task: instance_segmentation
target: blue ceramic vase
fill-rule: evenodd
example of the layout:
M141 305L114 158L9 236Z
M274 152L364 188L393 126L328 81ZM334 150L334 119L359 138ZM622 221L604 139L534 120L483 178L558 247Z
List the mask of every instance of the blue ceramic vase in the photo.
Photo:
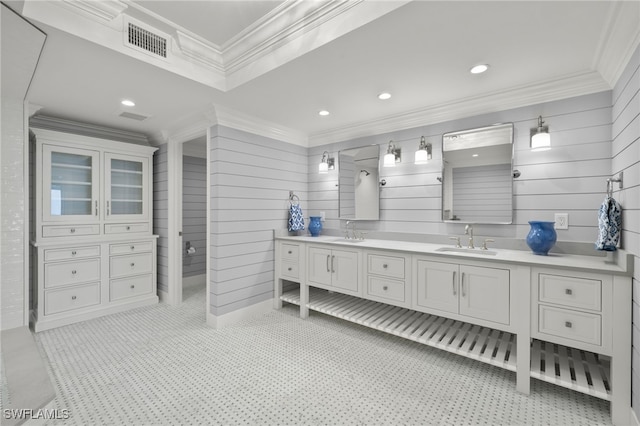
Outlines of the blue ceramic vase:
M549 251L553 246L558 238L554 226L554 222L536 221L529 221L531 228L526 238L526 243L535 255L547 255Z
M310 231L311 236L315 237L319 235L322 229L322 225L321 218L320 216L311 216L310 218L310 222L308 227L309 233Z

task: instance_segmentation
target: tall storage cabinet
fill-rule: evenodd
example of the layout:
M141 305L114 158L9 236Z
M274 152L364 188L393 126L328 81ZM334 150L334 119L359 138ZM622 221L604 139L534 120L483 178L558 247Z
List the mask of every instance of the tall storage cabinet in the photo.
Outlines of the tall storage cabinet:
M30 163L33 168L32 243L33 288L32 325L35 331L39 331L158 302L156 287L156 236L152 235L151 211L152 201L152 155L157 148L49 130L32 128L35 137L34 157Z

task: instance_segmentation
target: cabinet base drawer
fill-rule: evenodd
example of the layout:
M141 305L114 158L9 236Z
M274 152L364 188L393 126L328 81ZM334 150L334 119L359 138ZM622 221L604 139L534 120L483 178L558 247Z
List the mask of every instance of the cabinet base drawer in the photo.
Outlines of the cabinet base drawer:
M395 278L404 279L405 277L405 259L401 257L383 256L370 254L368 257L368 272L379 275Z
M153 242L149 241L145 241L141 242L135 242L120 244L110 244L110 254L113 255L129 254L147 252L151 252L153 247Z
M58 237L75 236L98 235L100 232L100 226L97 224L93 225L85 225L63 226L42 226L42 237Z
M86 282L96 281L100 279L100 258L85 260L73 262L69 262L49 263L44 265L44 287L47 288L71 284L76 284Z
M374 297L392 302L406 302L405 281L399 281L370 276L368 279L367 287L366 291L368 295L374 296Z
M285 277L294 278L299 278L299 270L298 265L297 263L289 262L284 262L283 260L281 270L281 275Z
M581 342L601 346L601 315L577 311L567 310L543 305L539 305L538 332Z
M110 258L110 278L114 278L142 274L151 273L153 269L152 260L152 253L143 253L127 256L114 256Z
M149 223L136 223L132 224L105 224L105 234L118 234L150 232Z
M142 276L138 276L129 278L124 278L110 281L110 301L114 301L128 298L151 293L153 289L153 279L152 275L146 275Z
M49 315L100 304L100 282L81 285L46 291L45 298L44 315Z
M61 249L50 249L44 250L44 261L47 262L61 260L68 260L84 258L91 257L96 257L100 256L100 246L90 246L86 247L73 247Z
M282 250L281 254L283 259L294 261L297 261L299 257L299 246L294 244L282 244Z

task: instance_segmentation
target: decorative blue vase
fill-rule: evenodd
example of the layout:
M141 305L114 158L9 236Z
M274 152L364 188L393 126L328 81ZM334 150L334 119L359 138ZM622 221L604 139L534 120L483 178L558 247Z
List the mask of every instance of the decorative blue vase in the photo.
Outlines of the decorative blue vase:
M549 250L553 247L557 239L557 235L554 226L554 222L536 221L529 221L531 228L526 238L526 242L535 255L547 255Z
M310 216L310 222L308 227L309 233L310 231L311 236L315 237L319 235L322 229L322 225L321 218L320 216Z

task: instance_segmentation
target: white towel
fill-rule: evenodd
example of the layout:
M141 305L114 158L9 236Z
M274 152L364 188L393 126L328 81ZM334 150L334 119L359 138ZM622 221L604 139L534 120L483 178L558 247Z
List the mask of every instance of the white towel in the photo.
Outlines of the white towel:
M599 233L596 243L596 250L613 251L617 250L617 246L620 238L621 229L621 222L622 218L621 213L621 207L617 201L611 197L607 196L599 209L598 216Z

